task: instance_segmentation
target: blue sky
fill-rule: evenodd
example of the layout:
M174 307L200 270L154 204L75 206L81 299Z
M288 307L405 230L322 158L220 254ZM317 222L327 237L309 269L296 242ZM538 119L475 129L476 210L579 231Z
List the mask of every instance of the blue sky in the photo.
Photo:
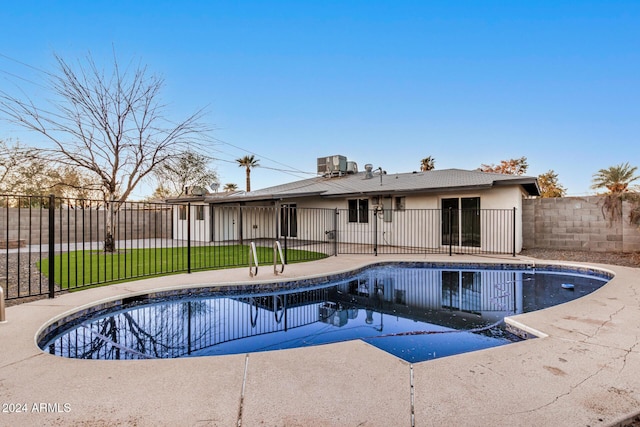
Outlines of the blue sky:
M430 155L436 158L436 168L476 169L480 164L527 156L530 176L554 169L570 195L589 195L592 175L599 169L626 162L640 167L640 1L631 1L341 1L28 1L3 3L0 14L0 87L36 93L44 75L35 69L53 70L53 52L73 62L90 51L95 59L109 61L114 48L121 62L140 61L167 80L163 96L172 118L181 119L200 108L207 107L207 120L218 143L209 148L222 183L234 182L244 189L244 172L232 160L252 152L263 167L252 171L252 189L315 176L317 157L340 154L357 163L361 170L366 162L392 173L418 170L420 159ZM17 138L28 144L40 144L36 135L25 135L16 127L0 121L0 139ZM151 194L147 185L135 191L135 199Z

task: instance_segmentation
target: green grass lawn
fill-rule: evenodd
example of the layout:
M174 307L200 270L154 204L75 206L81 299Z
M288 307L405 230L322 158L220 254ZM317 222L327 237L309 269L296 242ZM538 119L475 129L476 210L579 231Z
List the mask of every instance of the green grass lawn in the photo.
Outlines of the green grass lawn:
M152 276L186 272L188 268L188 255L186 247L175 247L171 248L157 248L131 249L113 254L97 251L77 251L60 254L54 257L55 281L63 289L70 289ZM249 247L245 245L234 245L232 246L212 246L192 247L190 257L191 271L249 266ZM293 249L288 249L286 253L287 263L303 262L325 258L326 254L316 252ZM273 265L273 249L269 247L256 247L259 265ZM48 274L49 258L40 260L38 267L43 274Z

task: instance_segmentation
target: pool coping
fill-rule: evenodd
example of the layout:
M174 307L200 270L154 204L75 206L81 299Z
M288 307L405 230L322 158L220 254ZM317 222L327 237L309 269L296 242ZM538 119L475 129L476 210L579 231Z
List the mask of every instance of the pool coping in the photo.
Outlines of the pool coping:
M42 300L7 308L7 323L0 325L0 342L12 343L0 350L0 395L2 403L27 402L27 413L0 413L0 425L120 424L155 425L237 425L238 421L246 425L356 425L438 425L455 423L462 425L622 425L640 411L640 325L639 269L596 264L592 266L616 274L606 286L580 299L537 312L514 316L509 322L545 338L411 365L359 341L311 348L209 358L165 359L158 361L76 361L48 355L36 348L36 336L46 322L76 309L122 296L145 294L157 289L186 288L196 283L219 286L241 283L263 284L302 278L311 279L350 271L383 261L423 261L465 263L540 263L588 268L590 264L535 260L527 257L433 256L341 256L311 263L287 265L283 275L249 280L247 269L196 273L130 282L63 295L51 300ZM382 387L383 393L367 393L365 401L360 400L361 392ZM49 404L45 411L33 411L35 403ZM319 391L321 384L331 388L331 394ZM107 402L99 397L105 392L111 395ZM119 385L111 384L113 377L119 377ZM220 387L211 388L212 379Z
M413 261L376 261L354 269L323 275L274 281L258 285L250 284L221 284L213 285L205 283L162 288L141 292L130 293L88 304L61 314L55 317L41 327L36 334L35 343L41 348L42 342L49 342L53 336L60 334L59 329L69 323L80 324L79 319L84 319L88 316L97 317L119 310L133 299L143 297L143 301L151 303L177 297L195 298L216 296L222 294L226 296L238 293L242 295L257 294L279 290L289 291L304 290L329 282L347 280L372 268L396 266L438 269L505 270L514 271L580 274L610 280L616 275L608 269L563 264L531 263L482 263L468 262L464 263ZM509 331L522 339L540 338L548 336L544 332L536 330L516 320L518 314L504 317L504 321Z

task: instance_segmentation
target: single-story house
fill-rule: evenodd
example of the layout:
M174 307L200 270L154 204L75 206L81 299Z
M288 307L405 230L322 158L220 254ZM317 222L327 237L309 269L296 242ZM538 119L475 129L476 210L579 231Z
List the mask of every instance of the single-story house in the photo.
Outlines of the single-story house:
M318 176L249 192L215 193L191 195L167 202L177 204L174 225L174 238L186 237L186 226L190 224L190 238L201 241L239 241L255 239L272 239L284 237L312 241L332 240L338 236L341 243L348 242L366 244L375 238L381 244L408 247L473 246L489 252L520 252L522 248L522 201L524 197L540 196L537 177L488 173L475 170L448 169L394 174L388 174L367 164L364 171L358 171L354 162L348 162L344 156L331 156L318 159ZM191 218L187 218L187 201ZM502 249L506 244L510 249Z

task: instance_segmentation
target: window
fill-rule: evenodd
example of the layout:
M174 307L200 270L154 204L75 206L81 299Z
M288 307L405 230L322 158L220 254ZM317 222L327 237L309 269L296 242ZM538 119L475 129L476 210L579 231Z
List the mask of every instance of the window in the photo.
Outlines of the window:
M196 220L204 220L204 206L202 205L198 205L200 206L196 206L196 213L195 211Z
M348 286L348 293L351 295L369 297L370 295L369 283L368 279L364 278L359 278L361 279L356 279L349 281Z
M404 211L405 209L405 205L406 201L404 196L398 196L400 197L395 197L395 210L400 211Z
M353 223L368 223L369 210L368 206L369 202L368 199L353 199L348 201L348 222Z
M391 196L388 196L383 198L383 204L382 202L383 210L383 218L384 222L392 222L393 211L392 206L392 200L393 200Z
M180 206L179 207L179 220L186 220L187 218L187 206L182 205Z

